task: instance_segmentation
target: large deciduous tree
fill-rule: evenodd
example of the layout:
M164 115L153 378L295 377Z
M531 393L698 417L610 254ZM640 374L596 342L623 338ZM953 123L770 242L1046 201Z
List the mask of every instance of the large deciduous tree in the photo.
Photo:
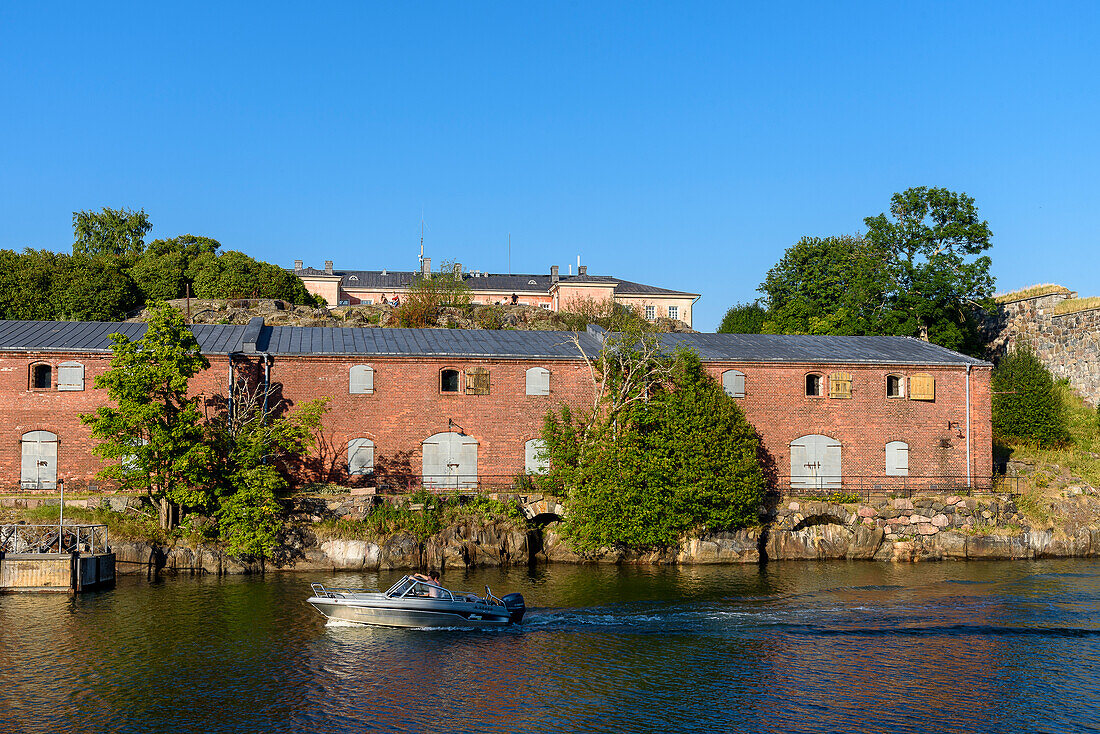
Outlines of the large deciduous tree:
M972 197L940 188L915 187L892 196L890 212L864 219L868 231L862 235L818 238L806 237L787 250L780 262L769 271L759 290L765 295L769 313L763 331L777 333L915 336L969 354L980 354L984 347L979 324L980 311L992 308L993 279L990 273L991 258L983 254L990 246L991 233L987 222L979 219Z
M80 254L98 256L139 256L145 249L144 238L152 226L144 210L135 211L124 208L116 210L105 207L99 212L88 210L73 213L73 223L74 235L73 254Z
M117 480L127 488L144 490L152 501L160 507L160 526L170 528L177 522L179 508L209 508L212 502L214 454L205 438L198 398L187 393L190 378L210 366L179 311L160 303L154 308L144 335L135 341L121 334L113 334L111 369L95 378L95 388L106 390L113 405L100 407L95 413L82 416L82 420L91 427L93 437L100 441L93 452L111 462L101 472L101 476Z

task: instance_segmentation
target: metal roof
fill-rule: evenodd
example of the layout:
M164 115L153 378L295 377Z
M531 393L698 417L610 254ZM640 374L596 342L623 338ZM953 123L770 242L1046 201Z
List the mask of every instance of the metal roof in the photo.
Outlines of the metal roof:
M771 335L763 334L751 334L672 333L658 335L663 347L685 346L694 350L703 361L856 364L943 365L978 365L987 366L991 364L912 337L872 336Z
M248 325L195 325L191 327L204 354L224 354L254 350L279 355L346 355L572 359L578 356L575 337L587 355L600 351L599 328L584 332L545 331L262 326L256 318ZM662 334L657 337L666 349L681 345L693 349L703 361L790 363L933 365L990 365L984 362L914 338L875 336L829 336L734 334ZM133 339L141 338L147 325L140 323L0 321L0 351L49 352L109 352L111 333L122 333Z

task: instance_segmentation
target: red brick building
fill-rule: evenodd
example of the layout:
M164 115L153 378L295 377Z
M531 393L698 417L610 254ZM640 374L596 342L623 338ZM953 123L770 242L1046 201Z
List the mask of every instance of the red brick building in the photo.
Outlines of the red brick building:
M505 484L520 471L539 469L538 438L545 413L563 402L582 408L591 404L593 389L587 366L569 332L291 327L266 327L258 317L247 326L196 325L192 328L212 366L191 382L209 405L229 394L232 381L244 375L276 385L290 408L319 397L330 397L323 454L312 459L364 483L420 483L437 488ZM988 484L991 467L990 364L911 338L693 334L664 334L663 343L689 345L741 406L762 437L775 481L799 489L943 482ZM91 453L94 443L79 417L104 403L106 395L92 387L94 378L109 367L109 334L118 331L139 338L143 323L0 322L0 481L6 487L52 487L59 478L71 489L95 485L99 460ZM592 355L601 348L603 334L596 328L577 336L580 347Z

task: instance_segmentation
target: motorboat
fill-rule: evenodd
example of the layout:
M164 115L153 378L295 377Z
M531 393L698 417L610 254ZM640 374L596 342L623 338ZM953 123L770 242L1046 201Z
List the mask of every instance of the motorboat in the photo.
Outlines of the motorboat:
M319 583L311 584L313 595L306 601L328 619L361 624L404 628L445 627L481 628L506 626L520 622L526 610L523 596L518 593L507 594L502 598L495 597L487 585L483 597L469 592L453 591L407 574L385 592L372 591L361 589L331 588Z

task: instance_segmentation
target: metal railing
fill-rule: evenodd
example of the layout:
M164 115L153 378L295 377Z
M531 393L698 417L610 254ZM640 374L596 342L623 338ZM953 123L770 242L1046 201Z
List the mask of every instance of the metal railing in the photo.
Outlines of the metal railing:
M88 553L104 553L108 551L108 531L106 525L64 525L63 530L57 525L36 525L15 524L0 526L0 552L12 554L69 553L75 552Z
M908 475L904 476L868 475L850 476L838 476L794 477L780 475L768 490L768 495L775 497L803 497L813 499L832 499L838 496L857 496L861 499L882 498L909 498L921 495L949 495L1000 494L1014 496L1019 495L1020 477L996 475L968 478L964 475Z

